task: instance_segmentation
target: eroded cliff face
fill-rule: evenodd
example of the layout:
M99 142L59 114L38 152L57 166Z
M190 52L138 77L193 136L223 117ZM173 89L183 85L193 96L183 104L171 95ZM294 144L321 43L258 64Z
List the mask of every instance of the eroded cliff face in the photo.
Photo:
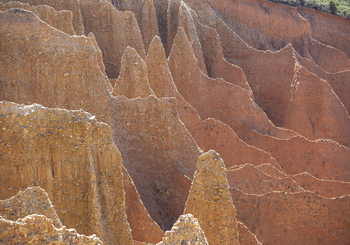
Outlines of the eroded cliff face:
M349 20L304 8L294 8L260 0L238 1L186 0L22 0L18 2L2 0L0 4L0 184L1 226L0 241L8 244L40 241L47 232L49 241L83 244L238 244L345 244L350 240L348 223L350 184L350 99Z
M123 244L131 244L131 234L125 211L125 201L123 184L121 155L113 143L109 126L98 122L90 114L80 111L69 111L62 109L50 109L36 104L27 106L6 102L0 102L0 109L2 117L1 122L1 178L2 186L0 194L2 199L14 195L16 190L24 189L28 186L38 185L45 189L57 211L59 217L66 226L77 229L81 233L89 235L95 234L108 243Z

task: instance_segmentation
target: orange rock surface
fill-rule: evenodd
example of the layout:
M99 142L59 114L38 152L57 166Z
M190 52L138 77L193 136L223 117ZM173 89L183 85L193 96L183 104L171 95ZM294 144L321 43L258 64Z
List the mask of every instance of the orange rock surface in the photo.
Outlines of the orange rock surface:
M61 221L57 215L53 205L52 204L47 193L40 187L35 186L33 187L29 187L23 191L19 191L16 195L9 198L5 200L0 200L0 216L5 219L15 221L20 218L24 218L29 215L38 214L43 215L51 220L54 226L58 228L62 227ZM19 188L13 187L17 189Z
M237 211L237 219L245 224L257 237L263 244L335 244L333 243L346 244L349 239L349 228L348 224L349 216L349 200L350 196L346 196L328 199L311 192L301 192L293 194L285 192L272 192L262 195L246 194L236 189L231 189L232 199Z
M198 157L197 167L189 194L184 213L190 213L197 217L199 224L203 230L208 240L209 244L239 244L236 220L236 210L233 204L229 190L228 182L226 178L224 163L218 154L215 151L211 150Z
M345 244L349 241L350 97L349 20L309 9L292 7L261 0L47 0L21 0L17 2L2 0L0 4L0 183L0 205L0 243L9 244L40 243L46 233L47 243L108 244L254 244Z
M106 124L97 122L90 114L80 111L69 111L62 109L49 109L36 104L29 106L20 105L13 103L0 102L0 109L2 116L0 133L1 137L1 169L0 180L2 184L0 191L0 198L5 198L13 195L16 189L24 189L29 186L38 185L45 189L57 211L58 216L66 226L77 229L81 233L89 235L95 234L107 243L122 244L132 244L130 228L126 218L123 184L121 155L113 143L110 127Z

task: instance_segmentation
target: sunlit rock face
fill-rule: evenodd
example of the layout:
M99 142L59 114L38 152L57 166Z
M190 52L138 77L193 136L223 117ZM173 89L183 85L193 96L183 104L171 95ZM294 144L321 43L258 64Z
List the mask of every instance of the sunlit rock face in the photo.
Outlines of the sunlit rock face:
M297 8L260 0L47 0L0 0L0 183L0 244L36 243L45 236L51 243L108 244L345 244L349 241L350 148L350 50L350 20L302 7Z

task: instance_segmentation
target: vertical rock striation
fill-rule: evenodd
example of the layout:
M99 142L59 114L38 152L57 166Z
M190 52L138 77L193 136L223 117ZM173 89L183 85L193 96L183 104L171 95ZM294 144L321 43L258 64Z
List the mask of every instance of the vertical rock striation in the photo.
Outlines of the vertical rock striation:
M97 122L90 114L80 111L69 111L62 109L49 109L36 104L29 106L20 105L13 103L0 102L1 121L0 160L2 166L0 175L2 186L0 193L1 198L13 195L15 188L24 189L28 186L39 185L47 192L55 207L59 217L66 226L76 228L81 234L95 234L108 244L131 244L131 234L125 211L125 202L123 184L121 155L113 142L109 125Z

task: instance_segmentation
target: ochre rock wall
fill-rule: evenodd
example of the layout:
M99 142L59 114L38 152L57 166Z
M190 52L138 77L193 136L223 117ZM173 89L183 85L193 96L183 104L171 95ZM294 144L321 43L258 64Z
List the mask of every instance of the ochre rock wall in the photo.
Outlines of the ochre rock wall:
M47 232L49 241L82 244L169 244L183 243L226 244L345 244L349 241L349 225L350 99L349 20L340 17L303 8L295 8L262 0L63 0L21 0L17 2L1 0L0 7L0 197L2 206L0 244L36 242Z

